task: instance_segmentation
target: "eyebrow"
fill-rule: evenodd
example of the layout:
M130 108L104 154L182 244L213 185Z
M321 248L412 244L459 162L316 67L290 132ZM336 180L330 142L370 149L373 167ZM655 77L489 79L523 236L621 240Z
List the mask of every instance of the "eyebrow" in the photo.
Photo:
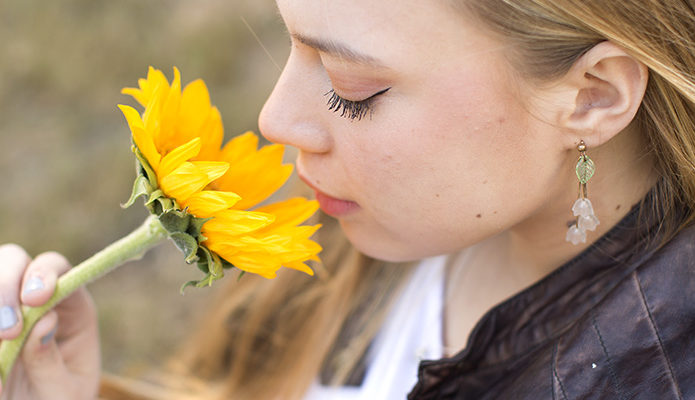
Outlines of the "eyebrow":
M356 51L345 45L337 42L323 40L302 35L303 34L292 33L291 35L294 39L303 44L313 48L321 52L338 57L357 64L362 64L382 68L386 68L380 61L373 57Z

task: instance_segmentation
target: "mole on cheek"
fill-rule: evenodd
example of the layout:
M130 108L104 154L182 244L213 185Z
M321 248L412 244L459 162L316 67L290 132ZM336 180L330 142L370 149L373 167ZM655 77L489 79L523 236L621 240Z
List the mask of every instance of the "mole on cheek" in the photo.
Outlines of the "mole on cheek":
M621 206L619 203L616 207L615 211L616 209L616 211L620 209L621 207Z
M483 216L481 214L477 214L476 217L476 218L480 218Z

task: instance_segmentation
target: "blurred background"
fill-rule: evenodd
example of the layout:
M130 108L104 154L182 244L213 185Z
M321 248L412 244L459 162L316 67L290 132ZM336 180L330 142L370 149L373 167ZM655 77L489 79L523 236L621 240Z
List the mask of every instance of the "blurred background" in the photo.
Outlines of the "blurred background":
M273 0L206 0L202 1L148 0L61 0L0 0L0 243L12 242L20 244L33 256L50 249L63 253L74 265L137 227L147 215L140 202L126 211L118 206L129 197L134 177L134 158L130 150L130 132L116 104L136 104L128 97L120 94L121 87L137 86L137 79L145 76L149 65L159 68L171 79L173 65L180 68L184 84L200 77L207 83L213 102L222 112L226 139L250 129L257 132L257 115L280 73L270 57L283 66L289 50L289 43ZM165 243L147 254L142 260L129 263L89 287L99 309L104 369L117 374L138 375L165 361L195 321L196 309L214 296L211 289L189 289L184 297L178 293L181 283L202 276L195 267L185 264L173 243Z

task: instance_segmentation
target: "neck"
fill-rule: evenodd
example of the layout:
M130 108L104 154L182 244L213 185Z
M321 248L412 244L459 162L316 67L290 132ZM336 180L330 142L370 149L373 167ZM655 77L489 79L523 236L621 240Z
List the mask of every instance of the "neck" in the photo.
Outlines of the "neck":
M636 132L626 131L598 149L588 149L587 154L594 160L598 171L588 184L589 197L600 223L594 232L587 232L587 241L576 246L564 240L569 224L574 218L570 209L577 198L577 178L574 171L579 152L569 152L563 169L568 172L558 179L562 180L548 196L549 200L530 217L515 226L464 251L461 256L454 258L449 270L447 303L446 320L445 343L453 349L460 348L466 343L469 332L487 310L537 281L582 252L619 222L630 210L633 205L639 202L656 182L656 177L653 171L654 162L651 156L641 156L645 145Z

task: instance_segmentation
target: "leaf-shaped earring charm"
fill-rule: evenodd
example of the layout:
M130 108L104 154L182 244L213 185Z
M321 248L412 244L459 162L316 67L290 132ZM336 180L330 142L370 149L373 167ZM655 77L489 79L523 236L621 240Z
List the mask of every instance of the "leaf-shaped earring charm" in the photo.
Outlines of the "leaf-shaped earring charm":
M569 228L566 235L566 241L577 244L586 242L586 231L594 231L600 222L594 213L593 206L588 198L587 189L587 183L593 176L596 170L594 162L586 153L586 145L582 139L577 147L580 155L575 168L576 175L579 181L579 195L572 208L573 215L577 217L575 222Z

